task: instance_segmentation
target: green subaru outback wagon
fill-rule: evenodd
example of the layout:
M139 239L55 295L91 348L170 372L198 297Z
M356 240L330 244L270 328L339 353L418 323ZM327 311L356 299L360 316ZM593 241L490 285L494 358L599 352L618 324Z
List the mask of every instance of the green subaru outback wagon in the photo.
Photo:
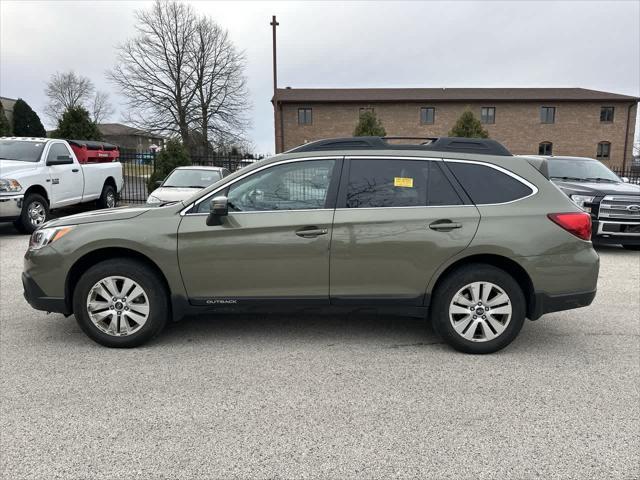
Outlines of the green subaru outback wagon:
M237 312L273 312L296 308L339 311L367 308L430 318L437 333L452 347L470 353L492 353L506 346L517 336L526 318L535 320L545 313L590 305L595 295L600 261L590 242L591 218L546 178L539 159L512 156L501 144L491 140L439 138L417 145L396 144L394 140L374 136L313 142L243 168L184 201L148 208L123 208L69 216L46 223L33 234L25 257L23 279L26 300L36 309L74 315L84 332L95 341L108 347L133 347L143 344L162 331L167 322L195 314L219 315Z

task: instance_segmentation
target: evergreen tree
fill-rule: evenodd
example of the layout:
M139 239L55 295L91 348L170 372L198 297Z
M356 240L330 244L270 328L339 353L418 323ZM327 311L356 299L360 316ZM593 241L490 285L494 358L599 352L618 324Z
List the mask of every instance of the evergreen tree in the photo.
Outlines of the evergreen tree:
M84 107L80 106L68 108L64 113L58 122L58 126L56 130L53 134L54 138L59 138L79 140L101 140L102 137L96 123L91 120L89 113Z
M155 169L148 181L148 188L149 192L155 189L157 181L164 180L173 169L179 166L187 166L193 164L183 144L177 139L170 139L165 143L165 147L157 156L155 162Z
M12 127L5 114L4 107L0 101L0 137L5 136L12 136Z
M360 115L360 118L354 132L354 136L385 136L386 132L380 121L376 116L374 112L370 111L366 111Z
M449 136L454 137L481 138L488 138L489 136L487 131L483 128L481 123L468 108L466 109L459 118L449 133Z
M13 110L13 134L18 137L46 137L46 131L38 116L24 100L18 99L14 105Z

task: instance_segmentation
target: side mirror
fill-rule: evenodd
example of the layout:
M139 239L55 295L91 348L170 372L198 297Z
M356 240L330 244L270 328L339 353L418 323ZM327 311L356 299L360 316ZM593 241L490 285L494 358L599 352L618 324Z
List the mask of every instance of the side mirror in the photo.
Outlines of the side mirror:
M631 180L627 177L622 177L622 181L625 183L629 183L630 181Z
M55 159L49 159L47 162L47 166L71 164L73 163L73 159L70 156L66 155L57 156L57 158Z
M210 203L210 212L205 223L209 226L215 226L222 225L222 217L228 216L228 200L226 196L219 196L213 198Z

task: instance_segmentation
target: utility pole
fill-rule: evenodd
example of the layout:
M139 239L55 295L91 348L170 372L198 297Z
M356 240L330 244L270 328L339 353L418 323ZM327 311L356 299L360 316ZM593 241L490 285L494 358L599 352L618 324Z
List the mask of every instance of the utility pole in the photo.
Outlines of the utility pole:
M273 78L274 98L277 90L277 65L276 42L276 28L279 24L276 19L276 16L274 15L270 24L272 27L272 38L273 60Z
M270 25L272 26L272 37L273 59L273 96L275 132L275 152L279 153L283 150L284 142L284 135L283 128L284 128L282 116L282 107L277 97L277 59L276 36L276 29L279 24L276 19L276 15L273 15Z

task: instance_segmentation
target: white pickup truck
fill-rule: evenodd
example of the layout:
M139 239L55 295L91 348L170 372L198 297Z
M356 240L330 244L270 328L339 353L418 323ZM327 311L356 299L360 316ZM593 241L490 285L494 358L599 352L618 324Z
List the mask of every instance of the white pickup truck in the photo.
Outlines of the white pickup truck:
M50 211L58 208L92 201L96 201L98 208L112 208L116 206L119 193L123 185L122 165L118 162L80 164L67 141L55 139L35 138L1 137L0 142L0 221L13 221L19 230L30 233L49 219Z

